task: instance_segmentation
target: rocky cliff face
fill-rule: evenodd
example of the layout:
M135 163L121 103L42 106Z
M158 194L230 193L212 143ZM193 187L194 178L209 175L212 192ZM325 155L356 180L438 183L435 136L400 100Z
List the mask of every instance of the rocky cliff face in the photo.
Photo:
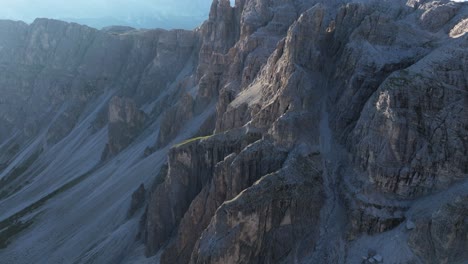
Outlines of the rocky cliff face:
M197 41L194 32L177 30L171 31L154 30L114 34L96 30L83 26L45 19L38 19L28 26L19 22L3 22L0 30L4 36L0 45L2 76L1 80L3 89L2 118L5 130L13 126L22 128L21 132L30 137L42 129L43 118L58 115L70 109L71 114L67 114L68 119L72 119L72 126L78 118L88 102L96 98L108 89L119 90L122 95L132 95L139 103L146 102L167 87L168 83L174 81L189 60ZM69 129L57 137L68 135ZM11 133L12 128L3 133ZM165 67L166 63L172 67Z
M31 24L0 21L0 74L0 91L4 94L0 106L0 221L0 244L6 247L0 254L8 263L27 263L32 259L52 262L101 263L416 263L466 263L467 239L466 205L468 168L468 117L467 4L447 1L292 1L237 0L233 7L228 0L214 0L207 21L194 31L102 31L52 20L38 20Z
M257 66L243 63L242 72L224 69L215 82L220 93L218 101L216 131L220 132L245 127L258 129L275 145L291 153L304 141L310 148L299 160L317 153L325 165L306 167L311 174L305 178L318 188L301 194L322 214L305 215L300 209L291 216L282 215L291 208L287 202L278 213L264 193L279 193L275 201L281 200L281 190L286 184L276 177L266 174L252 187L245 186L242 194L223 203L206 202L214 192L230 193L216 181L205 185L209 192L201 190L174 233L176 240L155 248L162 249L161 263L219 263L277 263L299 258L306 262L321 259L328 263L351 262L353 258L337 252L341 246L352 245L364 234L377 235L398 229L407 219L406 214L416 200L466 179L466 85L462 55L465 40L453 39L453 32L463 21L462 6L454 3L423 3L417 9L384 1L341 5L332 3L295 3L294 8L284 1L258 4L252 13L254 1L239 2L230 12L225 11L227 4L219 3L210 20L223 11L225 23L214 31L221 35L227 24L231 25L231 32L239 32L237 43L218 60L220 64L239 61L239 52L257 56L256 46L242 46L251 41L272 41L272 36L278 37L267 58L256 57ZM295 226L308 226L308 231L299 228L300 235L275 237L285 218L307 219L307 223L297 222L285 233L293 235ZM275 19L267 16L269 10L280 10L281 22L276 21L274 29L263 35ZM332 219L336 235L327 234L324 214L344 219ZM277 190L262 191L261 182L274 177ZM416 254L405 254L405 261L418 261L418 251L410 241L405 248L412 248ZM238 157L237 151L218 164L222 171ZM307 239L312 243L308 249L316 250L308 254L297 244ZM389 257L390 249L382 247L377 259ZM240 26L230 24L241 8ZM299 199L287 195L295 208L300 207ZM266 18L258 29L249 22ZM201 229L205 230L194 247L193 239ZM231 172L227 181L244 178ZM288 175L291 181L302 171L294 171ZM281 165L268 173L282 173ZM291 188L298 193L305 182ZM322 229L312 229L311 225L320 225ZM216 214L205 218L217 207ZM225 44L214 42L217 49ZM322 177L313 179L314 172ZM361 248L363 256L368 249ZM331 236L332 242L323 241ZM224 80L227 71L230 79ZM290 24L288 29L281 24ZM157 212L159 208L148 209ZM270 47L265 45L262 52Z
M416 227L409 237L409 244L420 257L427 263L463 263L468 257L465 249L468 246L466 218L467 212L466 195L456 197L449 202L439 206L435 211L418 215L414 219Z
M109 103L108 120L108 135L109 141L103 153L103 159L106 159L110 156L115 155L124 149L139 135L145 124L146 114L137 108L135 102L131 99L127 98L113 97Z

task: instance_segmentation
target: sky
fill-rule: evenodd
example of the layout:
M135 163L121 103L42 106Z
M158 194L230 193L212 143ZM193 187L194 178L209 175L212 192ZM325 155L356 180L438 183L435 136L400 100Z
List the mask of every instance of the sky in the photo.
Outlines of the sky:
M93 27L100 28L112 25L122 25L131 26L137 28L180 28L191 29L200 25L208 16L210 6L213 0L0 0L0 19L22 20L28 23L32 22L35 18L40 17L59 19L88 25ZM453 0L459 2L468 0Z
M85 24L97 24L92 26L108 26L116 23L136 27L156 27L160 24L167 28L164 24L172 23L175 24L187 24L187 27L196 27L207 18L212 0L106 0L0 0L0 18L4 19L21 20L29 23L38 17L42 17L59 19L78 22Z

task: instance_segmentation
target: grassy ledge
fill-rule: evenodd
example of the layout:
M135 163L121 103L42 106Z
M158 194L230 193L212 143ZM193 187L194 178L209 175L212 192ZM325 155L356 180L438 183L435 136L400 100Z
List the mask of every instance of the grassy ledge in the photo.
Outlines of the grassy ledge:
M186 140L173 146L173 147L177 147L176 148L193 142L209 138L213 136L214 135L210 135L208 136L204 136L192 138Z

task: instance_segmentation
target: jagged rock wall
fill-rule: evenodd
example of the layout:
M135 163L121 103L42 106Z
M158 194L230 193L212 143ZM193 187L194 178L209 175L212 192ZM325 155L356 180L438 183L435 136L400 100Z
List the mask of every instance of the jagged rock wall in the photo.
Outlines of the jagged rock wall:
M121 34L112 34L76 24L46 19L37 19L29 26L20 22L2 22L0 26L3 37L0 44L0 65L2 69L0 79L2 90L1 114L3 139L12 133L12 129L18 129L28 137L34 136L44 128L42 124L48 124L51 116L57 115L57 121L50 129L50 137L54 144L71 130L90 101L108 90L119 90L120 94L133 97L139 104L152 100L168 87L168 83L172 82L187 64L197 44L197 36L195 32L176 30L170 31L158 30L138 31ZM70 123L64 127L60 127L64 123Z
M434 52L420 62L400 72L392 74L380 87L367 104L353 132L351 144L358 154L356 158L375 183L385 191L396 193L405 197L412 197L425 194L442 188L446 188L455 180L459 179L468 173L468 154L466 146L466 136L468 132L468 111L465 93L466 82L465 78L467 61L460 58L466 45L458 46Z
M415 219L415 224L416 228L411 233L409 240L409 244L422 259L427 263L462 263L468 259L466 249L468 246L468 227L466 223L466 217L468 213L467 202L468 196L464 195L456 197L448 203L444 204L430 213L423 213Z
M217 163L212 173L212 177L203 187L199 194L194 198L179 225L175 241L171 242L164 252L161 258L162 263L188 263L195 245L202 233L208 226L216 211L224 202L232 199L245 189L249 187L263 176L276 171L280 169L286 157L286 153L277 149L269 142L261 140L246 147L239 153L233 152L221 161Z
M120 209L122 217L106 218L113 223L94 232L103 234L89 242L94 248L80 248L75 262L96 263L117 261L139 262L131 258L142 253L140 242L133 241L136 234L144 241L147 261L170 263L354 263L382 260L391 263L462 262L467 259L462 249L466 246L465 189L458 190L461 201L448 199L457 186L465 186L468 172L468 104L466 4L443 1L324 1L237 0L233 7L228 0L214 0L208 21L194 31L144 31L106 32L50 20L38 20L29 26L22 23L0 22L0 33L10 36L0 40L0 87L6 99L0 99L0 158L0 172L15 171L11 160L38 150L39 159L20 174L26 179L30 172L41 172L47 163L62 164L45 154L64 138L81 136L69 149L75 152L79 145L108 145L104 157L87 176L93 181L102 176L104 183L91 195L120 195L118 204L106 199L100 203L103 212ZM32 137L45 128L48 144L34 145L24 154L19 138ZM157 174L153 188L141 188L134 178L151 178ZM91 111L94 119L88 131L77 130ZM168 151L168 170L157 173ZM429 206L431 200L440 198L444 204ZM16 128L20 135L5 142ZM44 121L48 116L57 116L44 127ZM11 210L0 198L0 208ZM122 182L110 182L116 173ZM93 216L101 216L93 205ZM25 107L7 109L12 105ZM127 250L133 246L137 253ZM395 252L401 253L397 262Z
M1 245L9 248L0 252L2 261L23 263L34 262L114 262L116 255L112 251L124 252L133 246L134 239L125 240L122 236L135 237L137 226L122 229L125 224L141 214L137 208L145 205L145 198L128 213L126 196L130 205L131 193L143 182L148 184L156 167L136 165L163 160L166 152L144 156L144 150L154 145L160 125L160 118L167 110L167 106L175 104L179 95L191 89L199 48L199 32L183 30L138 30L121 32L98 30L76 24L47 19L38 19L29 25L20 22L0 21L0 114L0 220L3 226L0 235ZM111 236L118 236L119 246L108 246ZM25 233L34 235L24 244L20 241ZM188 136L196 133L196 128L184 128ZM17 228L24 222L35 224L27 228ZM76 237L64 243L61 237ZM49 201L57 196L61 196L58 203ZM96 219L100 219L107 224L102 227ZM112 189L108 186L104 181L112 181ZM80 206L88 209L76 209L78 199ZM87 211L79 217L72 215ZM53 220L59 214L61 221ZM76 231L85 226L88 230ZM90 245L100 245L91 249ZM86 204L93 199L93 204Z
M169 154L169 167L168 174L164 183L158 186L152 193L147 215L145 231L145 239L147 246L147 255L155 254L168 240L176 229L191 203L213 176L216 164L232 153L239 152L248 145L259 138L258 133L250 133L245 137L240 137L236 135L241 132L234 131L235 133L209 137L201 141L188 142L172 149Z
M132 99L128 98L113 97L109 102L108 121L108 143L102 155L103 160L107 159L112 156L114 156L124 149L129 146L132 142L139 134L143 130L147 117L145 113L137 108L135 103Z
M280 263L288 259L288 255L296 249L305 238L318 236L319 215L315 212L320 210L323 203L323 196L320 158L312 156L291 156L287 162L284 168L278 172L266 175L254 185L248 188L238 196L220 206L210 224L201 237L192 255L190 263Z
M346 230L332 238L339 242L331 247L361 239L363 235L376 236L398 229L406 220L406 213L420 197L434 194L466 179L466 137L467 133L465 51L466 37L450 31L459 32L464 22L460 4L450 3L425 3L413 8L387 1L340 4L333 2L312 3L240 1L231 10L222 2L215 1L209 21L224 21L214 34L223 34L227 24L238 39L236 44L216 42L209 47L218 52L215 57L209 57L210 52L202 48L199 72L210 68L208 61L220 72L212 76L202 75L199 89L217 92L202 92L208 95L218 94L216 132L248 127L259 130L268 143L291 154L301 143L308 146L307 156L320 153L315 159L326 163L327 172L322 172L323 165L319 162L305 170L314 177L301 176L301 171L289 171L287 164L275 169L276 173L263 175L258 182L235 197L225 187L225 178L242 179L246 173L226 173L226 169L247 149L228 156L216 166L212 182L206 181L198 196L192 200L188 210L173 235L174 239L161 249L161 263L186 263L190 256L190 263L277 263L299 258L306 262L315 258L317 253L303 253L296 244L305 240L322 245L324 223L320 222L321 214L308 215L307 222L298 221L288 232L292 234L297 226L309 228L306 236L284 237L281 224L290 216L283 215L291 202L295 208L303 206L296 194L303 189L293 184L293 195L287 190L288 203L278 206L274 203L283 198L266 198L275 193L262 185L267 182L281 190L286 184L281 179L308 179L317 188L302 194L318 212L327 212L344 208L346 225L334 228ZM346 257L337 252L328 252L327 259L344 261ZM335 139L331 153L323 139L331 136ZM268 51L268 58L258 54L254 42L263 46L262 51ZM272 19L265 10L285 11ZM404 257L419 264L417 255L409 253ZM329 123L332 135L322 128L322 122ZM295 211L292 218L302 219L303 213ZM255 65L249 63L241 54L256 60ZM235 19L239 8L243 8L240 21ZM334 197L334 207L324 200ZM327 177L335 178L331 187ZM209 196L222 197L213 202ZM313 229L310 225L319 225L321 229ZM280 235L286 243L276 239ZM457 35L464 40L449 37ZM259 20L264 27L257 27Z

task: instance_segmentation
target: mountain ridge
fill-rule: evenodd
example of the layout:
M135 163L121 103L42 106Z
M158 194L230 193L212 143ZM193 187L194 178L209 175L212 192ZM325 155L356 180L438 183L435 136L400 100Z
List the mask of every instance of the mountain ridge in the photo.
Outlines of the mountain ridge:
M7 248L0 249L0 258L8 263L28 263L33 259L40 263L372 263L464 263L467 259L466 189L468 142L467 18L468 5L446 1L292 1L237 0L234 7L226 0L214 0L208 20L195 30L147 30L101 31L51 20L37 20L32 25L0 21L0 67L0 90L4 96L0 108L0 220L15 219L17 225L7 225L0 235Z

